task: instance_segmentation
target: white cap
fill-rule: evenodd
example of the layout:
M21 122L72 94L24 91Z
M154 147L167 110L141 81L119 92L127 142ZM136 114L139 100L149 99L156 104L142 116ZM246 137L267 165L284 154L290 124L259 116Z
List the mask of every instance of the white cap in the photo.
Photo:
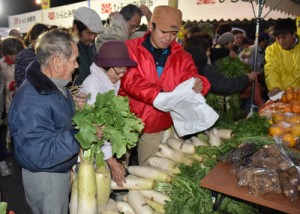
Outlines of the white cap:
M86 25L89 30L95 33L101 33L104 31L104 27L102 23L102 21L99 15L93 10L86 7L79 7L74 13L74 19L81 22L85 25Z

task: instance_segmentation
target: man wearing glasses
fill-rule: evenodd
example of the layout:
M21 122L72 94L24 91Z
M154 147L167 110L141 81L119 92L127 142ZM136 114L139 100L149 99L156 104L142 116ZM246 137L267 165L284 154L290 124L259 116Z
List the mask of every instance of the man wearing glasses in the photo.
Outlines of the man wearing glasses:
M181 11L173 7L167 6L159 6L154 9L151 20L148 24L149 32L146 33L143 38L138 38L126 41L130 56L139 66L127 68L127 71L123 77L119 94L129 97L131 111L143 120L145 127L142 135L138 143L138 157L139 165L146 165L148 158L155 155L158 149L163 136L163 131L171 127L172 123L171 117L169 113L160 111L153 106L153 102L159 93L164 92L169 92L174 90L176 86L188 79L195 77L196 80L193 89L196 93L201 93L204 95L209 91L210 85L208 81L205 77L199 75L194 63L191 55L184 51L182 47L175 41L181 25L182 19L182 15Z
M114 12L110 14L109 18L103 33L99 34L96 39L96 43L97 51L101 45L104 41L117 40L124 41L132 37L137 37L133 34L139 29L141 21L142 16L144 15L148 21L150 20L152 13L147 6L143 4L139 7L133 4L129 4L121 8L120 12Z

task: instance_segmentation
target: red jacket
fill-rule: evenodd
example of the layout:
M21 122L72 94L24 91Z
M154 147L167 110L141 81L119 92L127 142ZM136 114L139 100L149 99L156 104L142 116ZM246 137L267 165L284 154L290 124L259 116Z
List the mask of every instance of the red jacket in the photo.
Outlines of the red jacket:
M160 77L158 77L154 60L152 55L142 44L145 39L146 35L142 38L139 38L126 41L130 57L139 64L137 67L132 67L128 68L126 73L121 81L121 87L119 93L120 95L129 97L129 103L132 112L142 119L145 124L144 133L156 133L164 130L168 128L172 125L172 120L170 114L159 110L153 106L153 102L157 95L162 91L167 92L173 91L176 86L188 79L192 77L196 77L200 78L203 84L203 89L201 93L204 95L207 94L210 88L210 82L204 77L199 75L194 63L191 55L185 51L183 49L176 41L171 44L171 50L162 73Z

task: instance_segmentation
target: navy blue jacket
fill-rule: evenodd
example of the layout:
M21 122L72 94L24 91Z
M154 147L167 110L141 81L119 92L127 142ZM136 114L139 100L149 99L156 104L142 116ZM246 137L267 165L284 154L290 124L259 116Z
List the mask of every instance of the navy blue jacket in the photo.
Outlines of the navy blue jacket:
M67 92L67 99L62 93L48 77L42 73L38 62L34 61L27 69L27 79L17 91L13 98L9 114L9 127L14 141L15 153L15 157L18 163L21 167L33 172L68 172L76 161L79 150L79 144L73 134L72 120L75 110L74 103L69 92Z

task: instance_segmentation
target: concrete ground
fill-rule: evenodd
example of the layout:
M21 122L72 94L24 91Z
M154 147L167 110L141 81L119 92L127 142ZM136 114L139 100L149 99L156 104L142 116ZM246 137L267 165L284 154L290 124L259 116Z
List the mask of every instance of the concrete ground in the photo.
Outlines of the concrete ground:
M23 187L22 182L21 173L21 169L17 165L15 161L12 156L13 155L11 155L7 157L7 161L12 168L13 170L13 174L9 176L4 177L0 176L0 190L1 188L2 201L4 201L8 203L8 208L7 210L13 211L17 214L31 214L31 210L26 201Z

